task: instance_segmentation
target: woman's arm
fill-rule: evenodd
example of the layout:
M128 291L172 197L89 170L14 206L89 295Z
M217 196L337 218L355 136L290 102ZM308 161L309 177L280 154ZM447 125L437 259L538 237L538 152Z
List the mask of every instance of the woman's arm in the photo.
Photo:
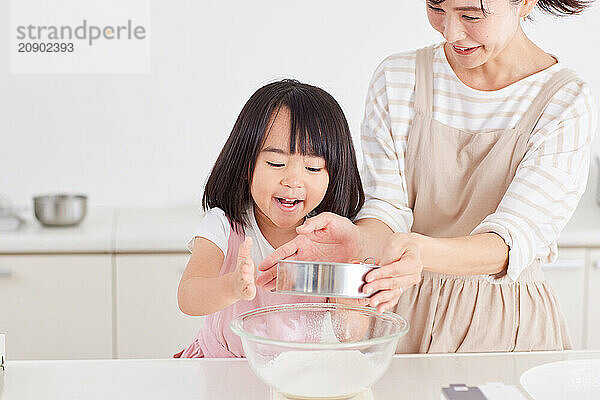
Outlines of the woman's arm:
M452 238L434 238L415 233L396 233L391 241L396 242L398 248L402 249L411 245L415 245L419 248L424 270L441 273L460 275L495 274L502 272L508 266L508 254L509 248L501 237L494 233L488 233ZM394 232L384 223L376 219L363 219L356 222L361 234L359 258L363 260L368 257L374 257L378 262L381 258L384 247Z
M374 218L366 218L355 221L355 225L359 228L360 238L357 258L361 260L371 257L378 263L382 257L383 247L386 242L393 233L392 229L382 221Z
M410 238L417 243L420 250L424 270L440 273L461 275L499 274L505 270L508 264L509 248L501 237L494 233L487 233L451 238L433 238L411 232Z
M191 257L182 276L178 289L178 300L179 308L186 314L194 316L207 315L221 310L243 298L250 299L254 297L256 289L254 285L254 265L250 256L251 241L247 239L240 247L236 271L219 276L220 270L224 260L223 252L213 242L198 236L194 241L194 245Z
M529 136L527 152L521 161L510 185L494 213L486 217L471 233L472 237L492 232L501 237L510 249L508 257L506 280L515 281L520 273L536 259L551 263L557 256L556 242L560 233L572 215L585 189L589 168L591 143L597 126L597 110L588 86L580 81L573 81L556 94L557 101L552 101L541 116L534 132Z

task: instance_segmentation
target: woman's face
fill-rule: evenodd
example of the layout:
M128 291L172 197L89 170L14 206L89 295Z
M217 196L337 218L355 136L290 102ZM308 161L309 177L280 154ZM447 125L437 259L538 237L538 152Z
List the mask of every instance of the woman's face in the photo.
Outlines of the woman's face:
M446 49L448 57L464 68L469 69L478 67L495 58L510 44L520 26L519 17L520 7L509 0L487 0L483 2L485 11L481 9L481 0L444 0L438 4L433 4L438 0L427 0L427 13L429 21L433 28L442 34L448 43Z
M324 158L307 154L303 155L298 152L291 154L289 150L291 124L289 110L285 107L281 107L276 117L269 122L270 130L261 149L256 161L251 184L251 195L255 204L255 215L259 226L267 224L281 228L290 228L302 224L306 215L320 204L326 193L329 181L329 176Z

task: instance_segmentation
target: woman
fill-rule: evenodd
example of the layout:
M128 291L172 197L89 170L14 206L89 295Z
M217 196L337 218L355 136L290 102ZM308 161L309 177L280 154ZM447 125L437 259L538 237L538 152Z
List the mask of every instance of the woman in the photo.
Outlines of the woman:
M364 158L365 205L354 224L333 214L320 214L297 229L301 236L283 246L259 266L268 272L258 282L272 288L276 259L287 257L326 259L328 254L342 254L348 259L376 256L382 266L367 276L366 293L378 291L368 302L380 310L391 309L410 320L410 333L399 342L398 352L454 352L558 350L571 348L562 312L540 269L540 263L557 259L557 237L571 216L585 188L589 164L590 146L597 122L597 113L589 87L554 57L537 47L524 33L521 26L535 6L556 16L580 13L590 2L571 0L427 0L427 12L430 23L446 40L440 45L387 57L376 70L370 85L361 136Z

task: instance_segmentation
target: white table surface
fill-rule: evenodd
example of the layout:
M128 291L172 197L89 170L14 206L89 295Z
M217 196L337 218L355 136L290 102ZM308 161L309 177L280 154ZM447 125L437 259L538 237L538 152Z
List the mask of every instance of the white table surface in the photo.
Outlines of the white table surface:
M227 400L232 399L256 400L279 399L279 395L273 392L254 375L245 359L193 359L189 360L105 360L83 361L9 361L4 375L4 392L0 400L109 399L142 399L146 400L163 399ZM440 388L456 382L471 385L480 385L490 382L500 382L520 388L519 380L522 373L535 366L550 362L579 359L600 359L600 351L569 351L562 352L420 355L397 355L382 379L373 386L368 398L379 400L440 400Z

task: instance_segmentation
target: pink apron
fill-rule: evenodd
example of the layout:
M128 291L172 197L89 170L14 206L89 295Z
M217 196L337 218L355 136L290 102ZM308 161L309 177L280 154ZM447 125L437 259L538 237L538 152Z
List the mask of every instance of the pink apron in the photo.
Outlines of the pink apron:
M222 310L207 316L202 327L193 342L184 350L173 357L178 358L218 358L245 357L244 351L239 337L231 331L229 326L232 319L244 312L261 307L281 304L300 303L319 303L326 302L326 298L288 295L269 292L257 287L256 297L251 301L241 300ZM231 229L228 244L228 250L219 274L221 275L232 272L236 269L238 250L244 239L244 235L238 233ZM289 332L288 336L303 331L292 326L285 327Z

